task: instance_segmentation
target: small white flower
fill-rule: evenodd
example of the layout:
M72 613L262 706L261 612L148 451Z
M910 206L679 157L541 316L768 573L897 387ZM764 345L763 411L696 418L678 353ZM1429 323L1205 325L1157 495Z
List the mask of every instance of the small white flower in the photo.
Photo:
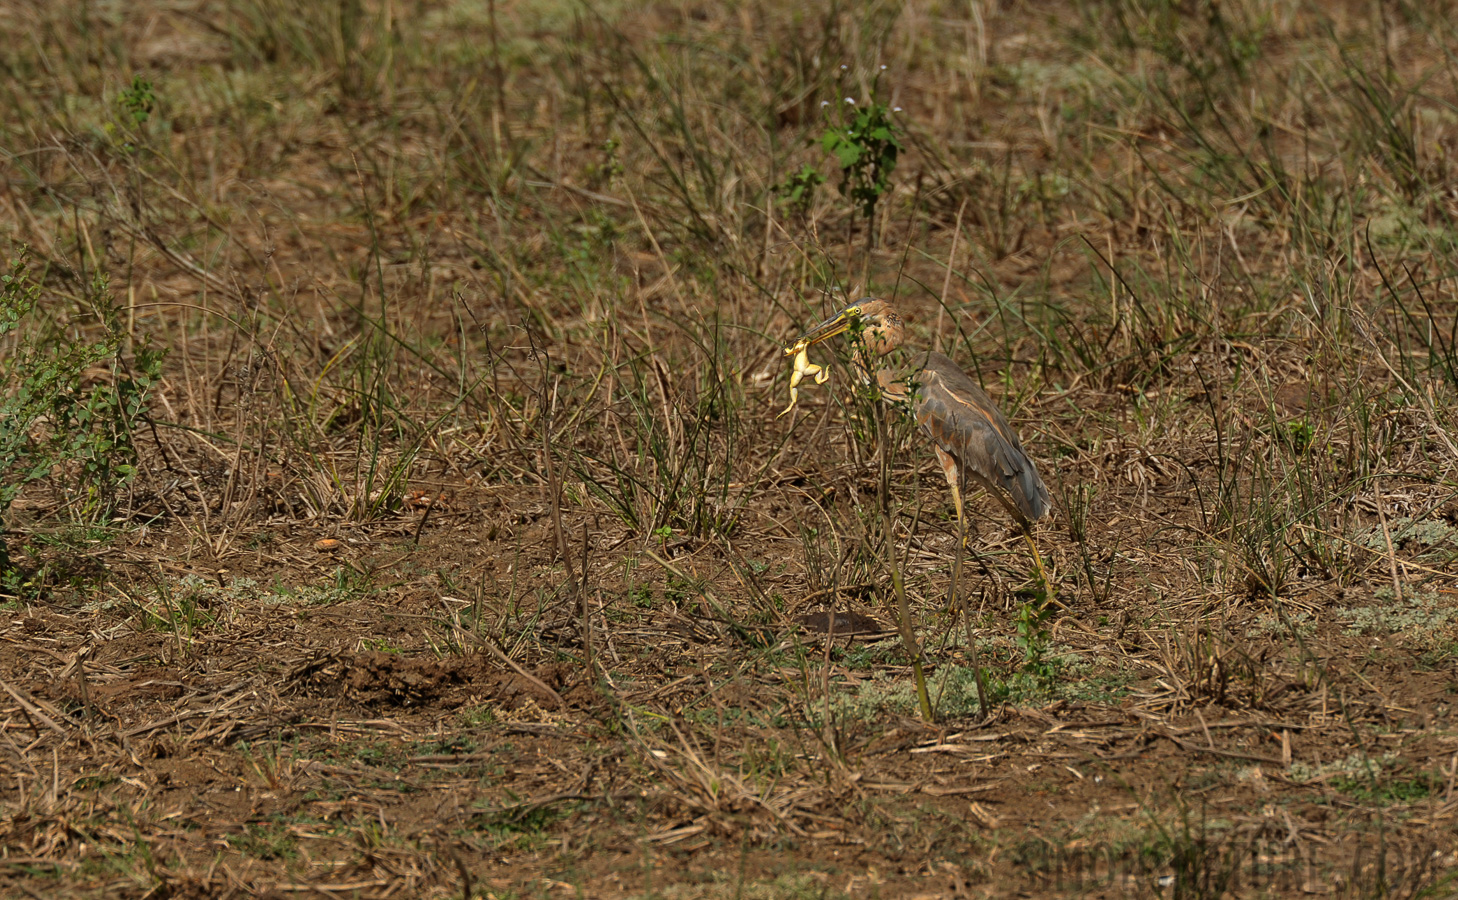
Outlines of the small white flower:
M825 107L829 105L829 101L828 100L820 102L821 107Z
M844 102L848 104L854 105L856 101L852 97L847 97Z
M844 64L840 66L841 70L847 70L848 66Z
M893 108L893 112L901 112L902 108L898 106L894 107Z
M887 66L883 63L880 67L881 72L882 71L886 71L887 70Z

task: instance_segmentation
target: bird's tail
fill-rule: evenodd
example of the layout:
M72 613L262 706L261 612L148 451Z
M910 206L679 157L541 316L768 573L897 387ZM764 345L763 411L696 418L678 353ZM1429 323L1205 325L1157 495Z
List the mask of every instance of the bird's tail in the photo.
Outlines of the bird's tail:
M1035 521L1044 517L1051 509L1051 498L1031 459L1024 456L1024 467L1012 478L1007 480L1005 487L1014 499L1021 513L1031 521Z

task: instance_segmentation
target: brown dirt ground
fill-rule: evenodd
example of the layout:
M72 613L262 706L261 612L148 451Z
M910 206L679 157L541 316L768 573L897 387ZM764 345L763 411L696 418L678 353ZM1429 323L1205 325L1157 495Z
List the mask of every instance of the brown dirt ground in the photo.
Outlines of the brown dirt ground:
M3 822L10 889L43 897L59 877L117 896L296 896L300 890L359 896L458 896L466 884L483 896L644 896L716 896L741 879L779 896L1040 896L1063 889L1098 897L1148 891L1179 873L1167 852L1139 866L1139 852L1176 845L1214 860L1185 874L1212 879L1235 862L1236 886L1345 891L1374 883L1379 846L1415 883L1431 884L1449 864L1458 740L1448 727L1454 684L1450 667L1414 668L1408 651L1324 631L1311 637L1309 658L1271 641L1259 661L1215 653L1197 662L1139 620L1144 600L1116 595L1101 607L1078 601L1052 625L1055 642L1074 653L1123 659L1119 700L1000 703L987 720L959 715L932 728L909 716L841 720L820 728L822 637L781 620L756 637L721 628L690 595L603 619L599 651L614 662L595 685L569 656L580 644L568 597L541 593L522 628L559 655L516 670L490 637L471 632L438 573L497 573L504 557L545 585L562 576L529 512L504 521L505 510L543 507L538 488L462 490L412 544L416 519L339 532L340 551L316 553L313 531L268 530L223 572L183 563L185 548L158 532L97 555L116 599L161 566L225 586L246 579L301 585L366 571L372 589L329 605L267 601L241 590L186 635L123 616L105 634L87 630L96 606L57 604L14 621L0 644L7 742L28 763L5 788L25 811ZM1359 751L1400 754L1404 772L1433 780L1415 803L1365 795L1328 777L1290 778L1288 761L1337 761ZM722 546L670 547L674 568L700 576L722 602L744 605ZM621 560L602 549L623 538L587 522L591 580L599 599L613 597ZM832 662L832 692L880 673L906 680L905 667ZM1317 586L1296 602L1315 612L1341 607L1341 593ZM852 604L876 620L890 620L874 590ZM757 750L781 753L774 775L752 769ZM765 539L733 549L772 560L778 545ZM1043 536L1055 561L1066 548L1051 528ZM146 847L145 878L128 861ZM953 665L957 648L933 660Z
M799 898L1453 896L1458 855L1458 623L1357 628L1395 580L1416 582L1446 611L1458 589L1453 553L1352 544L1400 515L1458 525L1438 419L1396 386L1352 326L1313 321L1285 272L1333 273L1331 308L1387 296L1351 234L1295 239L1270 196L1235 185L1215 202L1180 178L1204 157L1155 99L1125 111L1088 59L1114 41L1076 43L1097 4L905 4L782 15L775 4L637 4L611 30L586 17L530 27L537 3L501 3L513 70L491 90L480 4L363 3L369 13L411 7L336 63L309 16L351 4L221 3L115 5L116 26L0 3L8 64L29 74L3 102L34 151L3 161L3 235L29 244L67 305L84 290L69 269L102 259L138 322L170 349L134 484L107 539L65 527L66 484L37 485L8 512L19 564L46 577L39 595L0 608L0 896L132 898ZM1046 623L1052 683L1030 682L1015 618L1030 594L1023 545L989 497L972 496L971 618L994 700L984 717L949 675L968 671L964 622L943 610L954 542L947 491L923 446L898 455L896 536L933 683L948 685L935 726L902 701L912 670L892 636L823 634L814 622L895 624L891 582L865 533L877 480L848 422L841 374L785 419L780 345L834 281L901 296L919 337L971 355L1065 507L1037 530L1063 608ZM805 47L872 69L884 51L916 131L872 253L847 202L827 186L782 247L761 216L770 153L782 172L825 162L810 116L843 85ZM1250 459L1329 469L1343 564L1324 571L1294 525L1278 600L1239 575L1242 515L1223 531L1201 519L1232 433ZM699 476L726 477L738 521L656 535L630 529L566 467L570 449L641 464L647 440L695 417L716 388L741 404L714 424ZM1288 154L1345 152L1343 99L1291 101L1232 121ZM375 497L359 475L373 437L387 466L446 407L457 415L422 442L402 497L443 499L362 514ZM150 132L118 138L116 95L137 69L153 74L163 98ZM1321 29L1293 11L1257 50L1300 67ZM1437 53L1394 25L1382 71L1416 85ZM1090 370L1010 309L1063 313L1062 336L1106 353ZM1136 320L1078 239L1115 259L1154 309ZM1361 196L1378 177L1367 152L1311 165ZM732 155L701 184L668 100L698 142ZM371 374L390 384L392 423L369 423L360 399ZM1333 4L1343 36L1396 5ZM413 351L373 362L375 312ZM1327 442L1305 457L1280 442L1299 417ZM1222 4L1144 4L1199 27ZM1071 535L1066 501L1087 485L1086 536ZM766 122L724 113L752 90ZM1458 129L1435 113L1429 137L1452 142ZM675 73L649 83L636 57Z

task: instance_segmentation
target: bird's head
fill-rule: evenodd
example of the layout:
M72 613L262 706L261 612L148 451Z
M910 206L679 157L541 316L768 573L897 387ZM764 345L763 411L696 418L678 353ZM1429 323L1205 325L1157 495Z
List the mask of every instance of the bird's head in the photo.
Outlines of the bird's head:
M835 315L810 329L798 338L793 347L786 350L787 354L797 351L801 347L815 344L848 331L858 336L872 356L882 356L900 346L903 333L903 320L891 305L883 300L867 298L842 310Z

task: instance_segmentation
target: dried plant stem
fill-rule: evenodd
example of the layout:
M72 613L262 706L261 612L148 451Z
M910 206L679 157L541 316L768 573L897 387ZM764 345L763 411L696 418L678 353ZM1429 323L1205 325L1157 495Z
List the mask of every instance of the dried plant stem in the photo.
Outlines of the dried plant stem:
M898 629L904 646L911 659L920 711L923 719L929 723L934 722L935 718L927 687L921 652L912 627L911 610L901 571L894 550L889 550L889 541L890 533L888 528L888 550L886 555L887 563L891 571L892 584L897 603L898 615Z
M585 522L583 538L583 570L580 579L574 567L571 550L561 514L562 482L555 463L552 439L552 402L547 399L546 382L549 369L545 352L537 350L542 380L542 445L556 549L563 562L569 582L576 596L579 614L580 639L582 644L584 671L590 680L593 672L590 609L585 582L587 555L587 535Z
M1375 503L1387 552L1386 555L1394 591L1393 603L1400 603L1403 598L1402 580L1400 576L1398 563L1385 510L1385 504L1380 484L1380 479L1374 476L1372 481Z
M1020 528L1030 551L1033 561L1040 588L1043 594L1043 604L1054 606L1065 611L1069 611L1067 606L1056 597L1053 582L1048 576L1040 553L1032 533L1031 524L1021 524Z
M890 572L898 613L898 630L905 650L911 660L920 710L924 720L931 724L935 718L927 687L921 652L912 623L912 614L901 569L894 546L894 518L891 512L891 494L890 485L892 462L890 430L887 423L888 408L877 398L872 404L872 413L875 422L878 440L879 471L877 512L881 524L884 561Z
M963 619L967 642L969 658L972 668L978 696L979 714L984 719L989 715L989 703L987 697L984 677L980 662L980 654L973 630L970 607L959 588L966 550L966 536L965 521L962 516L958 516L957 529L957 540L954 555L948 607L952 610L957 610Z

